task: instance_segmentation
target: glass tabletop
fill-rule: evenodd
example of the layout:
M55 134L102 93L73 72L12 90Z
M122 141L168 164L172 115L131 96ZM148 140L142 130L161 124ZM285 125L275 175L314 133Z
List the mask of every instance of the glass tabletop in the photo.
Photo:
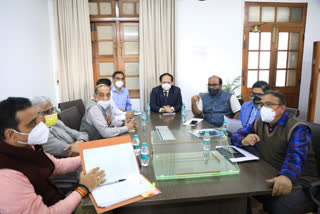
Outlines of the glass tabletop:
M211 138L210 143L210 150L204 150L203 143L202 134L206 130L188 130L183 129L179 130L170 130L175 139L176 140L162 140L161 135L158 131L152 131L151 135L151 139L153 155L153 166L155 174L157 180L176 179L201 177L216 176L236 174L239 174L240 171L237 163L233 163L228 159L233 157L232 150L229 145L227 137L221 132L221 129L210 129Z

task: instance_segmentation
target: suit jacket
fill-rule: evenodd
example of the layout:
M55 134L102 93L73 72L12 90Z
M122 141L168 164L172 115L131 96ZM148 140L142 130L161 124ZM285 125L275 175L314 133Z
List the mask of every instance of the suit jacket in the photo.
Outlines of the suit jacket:
M158 87L153 88L150 97L150 104L151 110L155 112L159 112L160 108L162 108L164 103L164 95L163 88L160 86L156 86ZM182 104L182 100L181 91L179 87L172 85L169 91L168 100L168 105L169 105L174 108L174 111L177 112L181 110Z

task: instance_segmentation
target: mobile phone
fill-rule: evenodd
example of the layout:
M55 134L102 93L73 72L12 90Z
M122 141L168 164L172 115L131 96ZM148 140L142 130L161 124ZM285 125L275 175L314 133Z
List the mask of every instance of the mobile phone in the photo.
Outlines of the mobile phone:
M196 125L198 122L199 121L193 120L189 123L192 125Z
M229 159L233 157L235 158L244 157L246 156L244 155L237 150L232 148L231 146L230 150L231 148L231 152L223 148L217 148L216 150L218 151L227 158Z

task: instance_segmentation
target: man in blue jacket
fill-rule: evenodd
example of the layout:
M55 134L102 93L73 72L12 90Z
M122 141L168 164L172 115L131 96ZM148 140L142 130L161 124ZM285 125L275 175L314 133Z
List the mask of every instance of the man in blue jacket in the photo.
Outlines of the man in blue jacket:
M161 75L159 79L160 79L161 85L154 88L152 90L150 97L150 104L151 110L154 112L167 113L177 112L181 110L182 104L182 100L181 91L179 87L173 85L173 77L170 73L165 73Z

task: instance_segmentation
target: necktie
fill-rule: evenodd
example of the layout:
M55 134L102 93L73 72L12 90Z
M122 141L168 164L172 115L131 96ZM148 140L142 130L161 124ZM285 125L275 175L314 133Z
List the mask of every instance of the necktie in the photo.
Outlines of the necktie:
M163 106L167 106L168 104L168 100L167 93L169 92L165 91L164 94L164 99Z
M109 127L110 125L110 113L107 113L106 119L108 124Z

